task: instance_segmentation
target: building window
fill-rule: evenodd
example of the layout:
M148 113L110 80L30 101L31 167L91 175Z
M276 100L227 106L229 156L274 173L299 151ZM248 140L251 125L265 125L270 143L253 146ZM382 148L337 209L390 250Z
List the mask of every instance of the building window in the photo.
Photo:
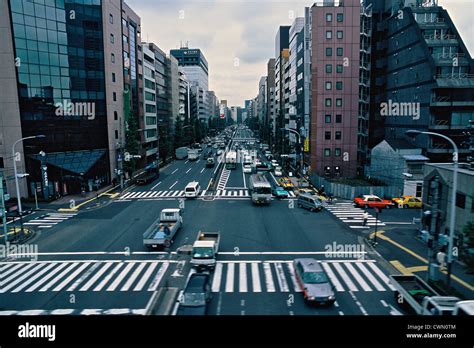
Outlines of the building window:
M343 17L344 17L343 13L338 13L337 16L337 22L343 22Z
M118 139L119 134L117 129L116 131L115 129L115 139Z
M336 114L336 117L335 122L338 123L342 123L342 115L340 114Z
M337 107L341 107L342 105L342 98L337 98L336 101L336 105Z
M113 92L113 101L117 101L117 97L116 92Z
M332 99L330 98L326 98L325 101L325 106L327 107L331 107L332 105Z
M331 116L330 114L326 114L325 117L325 123L331 123Z
M332 39L332 31L326 31L326 39Z
M326 64L326 73L332 73L332 64Z
M340 157L341 155L341 149L339 148L335 148L335 155L336 157Z
M330 157L331 155L331 149L329 148L325 148L324 151L324 156L326 157Z
M331 55L332 57L332 49L331 47L327 47L326 50L326 56L330 57Z
M343 66L342 64L338 64L337 66L336 64L336 73L343 73Z
M110 37L110 43L114 44L114 36L111 32Z
M336 131L335 134L335 139L337 140L341 140L342 136L342 132L340 131Z
M330 131L326 131L325 134L325 140L331 140L331 133Z
M336 52L337 56L343 56L343 49L342 47L338 47Z
M109 23L112 24L113 24L113 15L111 14L109 14Z
M458 192L456 194L456 207L458 207L462 209L466 208L465 207L466 195Z
M111 55L111 62L114 63L115 63L115 55L113 52Z
M333 14L331 13L327 13L326 16L326 22L332 22L333 18Z
M336 90L342 90L343 88L343 82L341 81L337 81L336 84Z
M343 39L343 31L337 31L337 39Z
M416 197L421 198L422 196L423 183L417 183L416 186ZM474 200L473 201L474 203Z
M331 90L332 88L332 82L328 81L325 83L325 89L327 90Z
M117 111L114 111L114 120L118 120L118 115Z
M126 19L122 18L122 25L126 27L128 27L128 21L127 23Z
M114 73L112 73L112 82L116 82L116 74Z

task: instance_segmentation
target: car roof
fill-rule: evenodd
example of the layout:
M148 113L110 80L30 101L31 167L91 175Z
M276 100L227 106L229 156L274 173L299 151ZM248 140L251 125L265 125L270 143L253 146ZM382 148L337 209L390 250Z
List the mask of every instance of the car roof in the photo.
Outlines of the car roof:
M301 258L297 259L294 259L295 263L300 263L303 268L304 272L319 272L323 271L320 262L312 258Z
M197 290L203 290L205 286L205 285L209 278L209 274L205 273L195 273L190 276L190 277L187 283L185 290L192 290L190 289Z
M379 198L379 199L381 198L375 195L364 195L361 197L366 198Z

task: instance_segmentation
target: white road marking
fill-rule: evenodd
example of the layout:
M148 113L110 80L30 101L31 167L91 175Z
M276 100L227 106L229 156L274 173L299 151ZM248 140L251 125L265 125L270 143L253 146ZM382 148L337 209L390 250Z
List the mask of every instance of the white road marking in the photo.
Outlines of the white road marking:
M227 265L227 272L226 281L225 292L233 292L234 282L234 268L235 264L232 263Z
M263 265L264 270L265 280L267 291L268 292L275 292L275 286L273 281L272 276L270 265L268 262L264 262Z
M100 264L101 263L94 263L91 268L90 268L79 278L65 291L71 292L69 291L74 291L84 280L88 278L88 276L92 274L95 270L99 268Z
M178 170L179 169L175 169L171 174L173 174L177 172ZM187 162L186 161L186 163L187 163Z
M239 292L246 292L248 291L247 282L246 263L241 263L239 266Z
M368 265L379 277L393 292L395 289L390 283L390 281L388 277L374 264L372 263L368 263Z
M201 168L203 169L199 172L202 173L204 173L202 172L206 169L205 168Z
M299 284L296 279L296 276L293 263L294 262L288 261L287 264L288 269L290 273L290 277L292 281L294 288L296 292L302 292L302 290Z
M335 263L334 266L338 274L339 274L351 291L358 291L358 289L347 274L344 270L340 264Z
M51 272L43 278L37 283L36 283L25 291L27 292L31 292L35 290L51 278L57 273L62 270L62 269L68 265L68 263L62 263Z
M120 290L121 291L128 291L131 286L142 270L146 265L145 263L141 263L130 277Z
M344 291L344 288L343 287L336 276L332 270L326 262L322 262L321 264L324 269L328 275L332 282L338 292L340 292Z
M68 277L54 288L53 287L52 291L56 292L61 290L63 288L69 283L76 277L86 268L91 264L91 262L87 262L85 263L84 263L77 269Z
M45 268L38 272L34 275L24 282L22 282L22 284L16 288L11 291L14 293L15 293L20 291L47 272L53 267L57 265L53 263L50 264L45 267Z
M133 290L134 291L141 291L151 275L156 267L158 266L158 263L154 262L156 263L151 263L146 271L140 279L140 280L137 284Z
M68 273L78 266L80 264L76 262L75 262L71 264L64 270L58 275L48 283L42 287L39 291L40 292L44 292L48 290L51 287L58 281Z
M351 264L345 264L345 266L349 271L352 275L357 281L364 290L365 291L372 291L372 290L368 284L365 281L359 274Z
M174 184L169 187L170 191L178 182L177 180Z
M162 181L159 182L150 189L153 190L162 183L160 182Z
M29 276L34 273L41 269L44 266L41 264L36 264L36 266L29 270L29 272L23 274L21 277L17 278L12 282L6 286L2 286L0 289L0 293L4 293L15 286Z
M186 172L186 174L190 172L192 168L189 168Z
M254 262L251 263L252 278L252 282L253 292L260 292L262 291L261 287L258 263Z
M118 263L102 281L93 289L94 292L101 291L104 286L108 283L113 276L124 264L122 263ZM82 289L81 290L82 292Z
M108 291L114 291L123 280L131 269L133 268L135 264L133 263L129 263L116 278L112 284L105 290Z
M365 266L365 265L361 263L356 263L357 266L362 272L370 281L375 287L378 291L384 291L386 290L368 270Z
M163 277L165 273L169 266L169 263L164 263L160 268L158 271L156 276L150 285L148 289L148 291L156 291L157 287L158 289L159 284Z
M222 263L217 263L216 266L214 273L214 275L212 285L212 292L219 292L220 288L221 279L222 275L222 271L223 265Z
M274 265L276 270L277 278L278 282L281 292L289 292L289 289L288 284L284 275L283 269L281 263L275 263Z

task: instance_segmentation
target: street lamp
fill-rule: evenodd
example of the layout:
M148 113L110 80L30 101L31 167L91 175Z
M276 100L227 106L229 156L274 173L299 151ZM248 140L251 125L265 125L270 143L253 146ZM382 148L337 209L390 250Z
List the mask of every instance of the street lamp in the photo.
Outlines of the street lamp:
M18 206L20 216L21 218L22 212L21 200L19 186L17 169L16 164L16 159L15 148L16 144L23 141L29 139L44 138L47 136L43 135L37 135L35 136L31 136L22 138L14 142L12 146L12 155L13 161L14 173L16 189Z
M296 134L297 136L298 134L298 142L300 146L300 167L301 175L303 172L303 150L302 146L301 137L300 133L293 129L287 128L282 128L282 130L287 130Z
M436 136L440 137L446 140L450 143L454 150L453 157L453 182L451 202L450 221L449 227L450 231L449 240L448 254L447 269L447 280L446 282L449 287L450 283L452 266L454 233L455 221L455 217L456 213L455 209L456 199L457 186L458 166L458 148L454 141L450 138L442 134L431 132L420 131L414 130L409 130L405 132L405 134L412 137L422 134Z

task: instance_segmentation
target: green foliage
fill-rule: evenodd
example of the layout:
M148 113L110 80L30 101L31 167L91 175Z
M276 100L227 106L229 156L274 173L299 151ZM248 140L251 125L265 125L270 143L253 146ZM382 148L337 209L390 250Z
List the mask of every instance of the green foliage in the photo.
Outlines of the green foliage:
M130 154L131 156L140 154L140 145L138 129L138 121L134 114L130 112L128 119L126 123L125 140L125 152ZM124 161L124 170L130 174L132 174L136 169L136 159L131 158L129 161Z

